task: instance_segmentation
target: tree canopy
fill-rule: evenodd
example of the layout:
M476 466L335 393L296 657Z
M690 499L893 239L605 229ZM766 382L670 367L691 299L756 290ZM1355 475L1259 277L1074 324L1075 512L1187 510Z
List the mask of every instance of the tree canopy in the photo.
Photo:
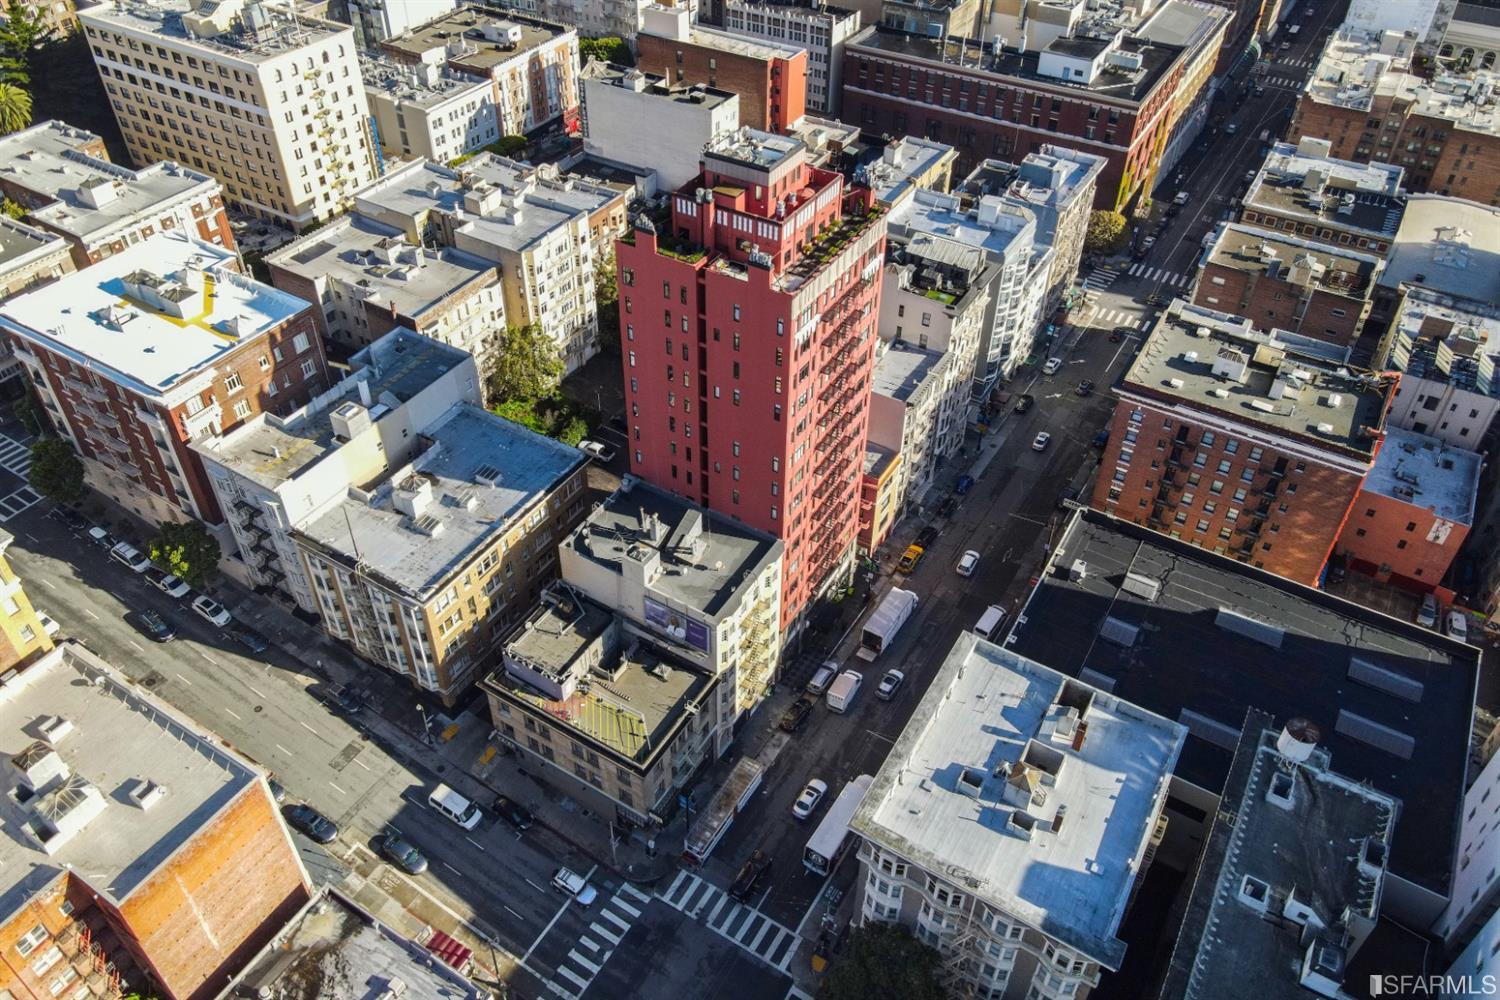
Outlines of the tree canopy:
M510 325L503 332L486 376L490 399L495 402L535 401L550 394L556 389L564 370L564 365L551 338L537 324Z
M201 523L195 522L168 522L162 525L156 539L150 545L149 556L159 567L179 577L193 587L201 587L209 575L216 567L221 555L219 543Z
M595 288L598 328L597 341L601 349L618 349L620 341L618 293L615 256L612 252L597 260L595 272Z
M1113 253L1122 245L1126 230L1127 221L1121 213L1107 210L1096 210L1090 214L1085 243L1085 248L1092 253Z
M18 0L12 0L7 6L4 22L0 22L0 80L24 86L30 83L31 73L38 50L53 38L52 29L42 17L35 5Z
M69 443L59 438L42 438L32 444L29 477L30 485L44 496L57 502L70 503L83 499L86 494L83 465Z
M919 941L902 927L876 922L852 930L841 953L836 956L817 993L817 1000L944 1000L946 993L940 981L941 957L938 952Z
M634 65L635 60L628 43L616 35L596 38L583 38L579 40L579 48L580 62L586 65L590 58L594 58L619 65L630 66Z

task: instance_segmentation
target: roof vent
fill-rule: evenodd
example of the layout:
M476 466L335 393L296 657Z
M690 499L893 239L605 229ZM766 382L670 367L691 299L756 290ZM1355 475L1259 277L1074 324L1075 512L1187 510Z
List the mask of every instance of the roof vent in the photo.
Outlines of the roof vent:
M1210 395L1221 399L1228 398L1230 392L1226 389L1220 388L1214 388L1209 390Z
M1247 874L1242 880L1238 893L1238 897L1241 902L1253 909L1263 913L1267 911L1270 892L1270 888L1268 884Z
M1334 425L1326 422L1321 422L1316 425L1317 430L1320 434L1329 435L1334 433Z
M1325 398L1325 405L1331 408L1337 409L1341 407L1343 402L1343 395L1336 393L1330 393Z
M1081 559L1074 560L1069 569L1069 581L1076 583L1081 582L1087 578L1087 564L1085 560Z
M956 783L956 790L961 794L975 798L980 796L986 774L980 769L965 767L960 770Z
M129 800L143 811L148 810L159 801L167 795L167 787L147 779L141 779L128 794Z
M1321 728L1304 717L1296 717L1287 721L1277 739L1277 750L1280 755L1296 764L1301 764L1308 760L1321 737Z
M47 743L55 746L73 732L75 727L72 721L60 716L48 716L41 719L38 725L38 730Z
M1185 384L1182 379L1173 377L1167 380L1167 385L1174 389L1182 389Z
M1278 771L1272 775L1266 791L1265 798L1267 802L1289 812L1293 808L1295 783L1293 775L1286 772Z

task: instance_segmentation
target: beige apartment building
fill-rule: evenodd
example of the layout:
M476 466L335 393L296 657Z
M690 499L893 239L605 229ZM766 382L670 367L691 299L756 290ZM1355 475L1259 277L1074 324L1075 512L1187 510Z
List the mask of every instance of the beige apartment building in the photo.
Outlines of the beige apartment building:
M346 208L353 192L375 178L375 159L368 131L368 110L352 28L254 0L138 0L129 4L99 3L79 13L100 76L133 161L169 159L213 175L222 183L229 201L244 211L299 230L332 217Z
M23 583L4 556L15 538L12 534L0 528L0 675L25 665L53 648L52 639L25 591Z

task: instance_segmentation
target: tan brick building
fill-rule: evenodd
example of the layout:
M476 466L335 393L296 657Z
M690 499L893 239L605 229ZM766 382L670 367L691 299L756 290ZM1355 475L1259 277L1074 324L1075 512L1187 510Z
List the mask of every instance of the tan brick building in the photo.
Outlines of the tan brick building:
M0 690L0 731L7 741L2 810L13 835L5 839L5 870L13 873L0 892L0 988L17 997L115 1000L130 990L169 1000L209 1000L310 899L310 882L270 794L263 773L221 747L221 743L140 690L87 650L71 643L55 649Z
M8 532L0 529L0 677L6 676L8 672L24 666L53 648L52 640L25 590L22 582L4 556L15 537Z
M125 251L0 306L0 327L25 367L50 423L81 454L89 483L153 523L194 518L216 525L224 519L190 442L237 426L261 412L291 412L326 387L329 376L309 304L238 273L238 258L225 249L178 234L158 234Z
M171 162L155 162L137 171L111 163L98 135L51 120L0 138L0 192L26 209L28 222L68 239L76 266L82 268L123 250L158 232L177 232L235 251L235 242L225 209L221 184L211 176Z
M1383 441L1383 426L1396 379L1347 371L1345 351L1300 338L1284 339L1254 329L1248 321L1177 301L1161 316L1116 390L1119 397L1092 502L1093 507L1305 584L1315 584Z
M1371 254L1306 240L1253 226L1230 223L1221 225L1189 292L1193 303L1217 311L1246 316L1261 330L1280 329L1347 347L1354 344L1369 313L1374 282L1383 262Z
M1330 38L1297 105L1287 134L1326 138L1335 157L1361 162L1388 163L1405 168L1407 190L1448 195L1491 205L1500 205L1500 122L1495 118L1493 101L1475 97L1493 89L1497 77L1491 69L1456 72L1437 61L1435 73L1415 71L1411 63L1419 40L1389 32L1377 35L1346 25Z

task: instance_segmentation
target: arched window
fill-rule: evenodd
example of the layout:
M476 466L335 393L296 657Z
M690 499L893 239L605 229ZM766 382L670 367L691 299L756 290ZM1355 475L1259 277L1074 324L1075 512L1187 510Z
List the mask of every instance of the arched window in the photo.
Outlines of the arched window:
M1496 62L1497 54L1495 51L1488 51L1481 56L1480 68L1487 70L1493 68Z

